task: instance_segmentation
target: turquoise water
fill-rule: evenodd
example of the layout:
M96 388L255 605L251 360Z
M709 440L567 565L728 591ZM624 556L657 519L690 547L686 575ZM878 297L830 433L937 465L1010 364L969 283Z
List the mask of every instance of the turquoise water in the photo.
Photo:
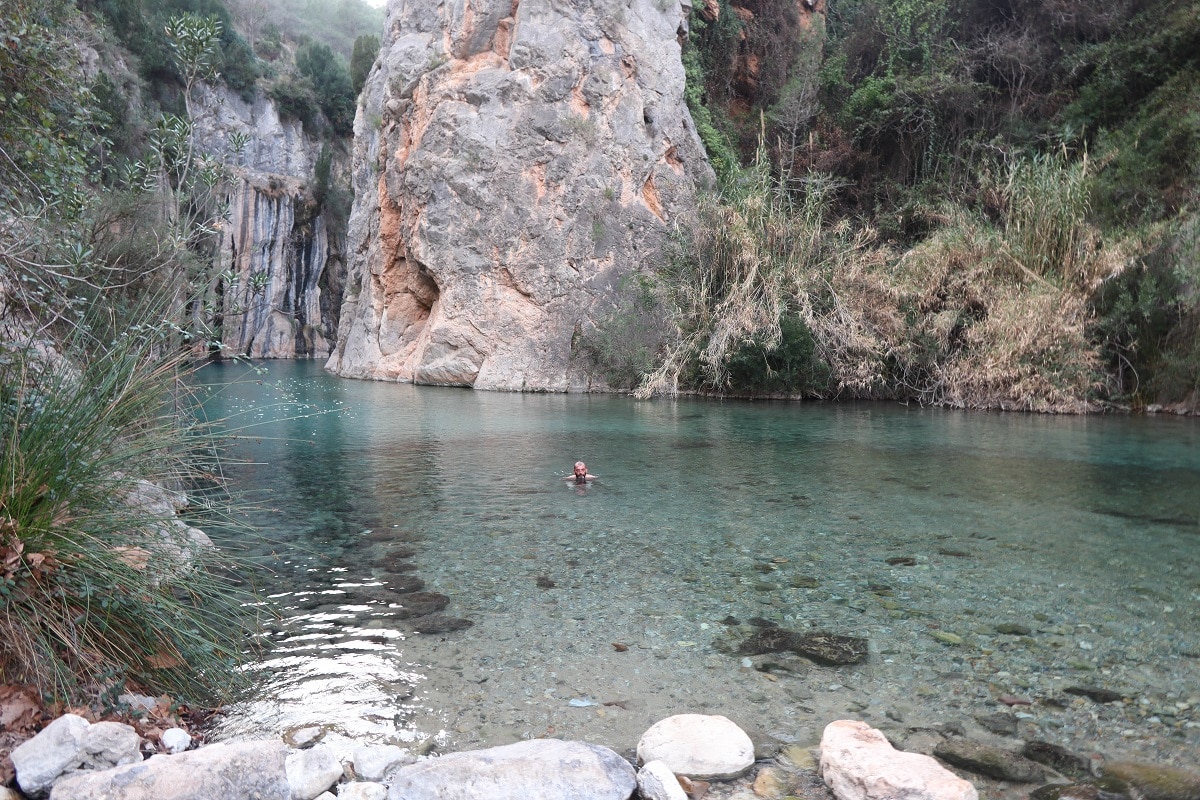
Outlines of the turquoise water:
M674 712L721 713L787 741L807 742L830 720L853 716L883 726L910 728L1006 710L1002 694L1033 701L1017 708L1024 731L1069 747L1187 764L1200 753L1200 424L1194 419L1130 417L1069 418L956 412L890 404L743 403L696 400L637 402L624 397L510 394L339 380L311 362L278 362L253 375L235 364L204 369L215 390L209 412L243 427L227 476L262 507L249 515L266 537L254 547L273 649L254 669L259 689L218 724L219 736L262 735L309 723L330 725L334 741L368 738L460 749L552 734L629 749L649 724ZM734 652L757 618L802 631L810 627L869 638L868 663L834 669L787 655L748 658ZM394 592L413 577L450 600L441 614L473 623L467 630L418 634ZM1080 685L1109 688L1129 699L1105 706L1063 690ZM600 481L581 489L560 479L581 458Z

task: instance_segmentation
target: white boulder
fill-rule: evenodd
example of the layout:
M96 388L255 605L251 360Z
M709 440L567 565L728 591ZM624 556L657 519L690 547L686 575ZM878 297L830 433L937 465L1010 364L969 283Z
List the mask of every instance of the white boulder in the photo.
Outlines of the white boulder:
M141 749L141 738L133 728L126 724L110 721L103 721L90 725L85 731L82 744L83 752L83 766L92 769L106 769L127 764L137 763L143 760Z
M159 754L141 762L99 771L83 771L64 777L54 783L49 800L212 800L216 798L252 797L256 800L293 800L285 771L286 745L276 741L252 741L236 743L215 743L200 749L174 755Z
M754 763L754 746L748 735L727 717L715 715L681 714L661 720L644 733L637 747L638 762L644 764L660 759L674 774L703 779L727 779L743 775Z
M395 745L363 745L355 748L352 752L351 757L355 773L361 781L378 782L386 778L388 774L398 767L417 762L417 758L412 752Z
M84 742L87 731L92 725L85 719L75 714L65 714L52 722L36 735L13 750L10 755L16 774L17 783L23 793L35 797L49 789L56 779L66 771L78 767L84 760Z
M319 744L310 748L289 754L286 758L286 772L291 791L292 800L312 800L332 786L343 774L343 769L333 750L326 745Z
M860 721L841 720L830 723L825 729L822 737L819 770L823 779L839 800L960 800L978 800L977 791L971 783L956 776L930 756L895 750L881 732Z
M581 742L548 739L525 741L485 750L458 752L403 767L394 774L388 796L389 800L562 800L627 800L636 788L635 774L631 765L611 749Z

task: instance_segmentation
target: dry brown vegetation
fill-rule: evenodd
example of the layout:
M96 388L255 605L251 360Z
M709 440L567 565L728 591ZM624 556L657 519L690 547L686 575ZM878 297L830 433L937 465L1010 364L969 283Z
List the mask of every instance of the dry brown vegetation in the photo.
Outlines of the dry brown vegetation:
M1088 162L1039 156L999 167L983 183L989 186L989 215L957 206L927 212L935 232L907 252L880 240L873 228L831 218L831 184L816 175L792 187L776 179L761 164L747 171L737 189L702 203L693 233L660 289L660 308L673 320L677 332L637 391L642 396L690 390L733 390L728 367L748 341L770 354L788 346L781 329L788 315L800 318L812 339L811 357L826 368L823 384L794 384L789 394L849 398L905 398L952 407L1076 413L1096 409L1104 395L1104 360L1093 329L1095 296L1105 281L1120 273L1126 261L1123 244L1106 244L1087 220Z

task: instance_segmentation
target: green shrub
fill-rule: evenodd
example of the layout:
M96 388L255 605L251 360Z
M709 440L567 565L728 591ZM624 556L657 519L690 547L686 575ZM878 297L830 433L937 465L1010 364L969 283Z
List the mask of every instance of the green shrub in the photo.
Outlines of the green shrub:
M298 73L310 81L319 107L336 132L345 135L352 132L354 113L354 98L349 71L345 64L327 45L311 42L299 48L295 58L295 62Z
M313 126L319 117L320 109L318 99L310 81L304 77L288 72L277 78L267 89L267 95L274 102L281 117L299 120L307 127Z
M773 347L760 336L744 342L726 357L726 368L730 377L730 385L734 390L759 395L822 395L828 390L831 371L816 355L816 345L811 332L802 320L796 314L787 314L780 320L780 340Z
M601 375L612 389L622 391L633 390L644 377L656 367L669 333L669 322L656 294L653 281L646 276L638 275L625 278L618 287L618 297L614 309L589 330L579 331L572 343L573 356L584 359L595 374Z
M360 94L380 49L380 38L375 35L365 35L359 37L355 40L350 62L350 72L352 91L355 96Z

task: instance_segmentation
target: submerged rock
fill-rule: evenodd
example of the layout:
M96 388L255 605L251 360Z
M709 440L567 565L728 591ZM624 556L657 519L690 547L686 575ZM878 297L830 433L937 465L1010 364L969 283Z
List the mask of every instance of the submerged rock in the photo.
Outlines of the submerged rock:
M1117 781L1102 781L1068 784L1050 784L1039 788L1030 793L1030 800L1130 800L1127 787L1124 783Z
M435 634L463 630L472 626L474 622L470 620L437 614L433 614L416 618L413 622L413 628L417 633L428 634Z
M803 634L772 625L760 629L745 639L738 648L738 653L744 655L758 655L771 652L791 651L824 665L843 665L859 663L868 657L868 639L834 634L821 631L816 631Z
M743 730L726 717L717 715L682 714L669 717L656 723L643 734L637 745L637 756L639 763L662 761L674 774L703 779L723 779L736 777L744 773L753 765L755 758L753 742Z
M1091 763L1090 759L1072 752L1058 745L1042 741L1029 741L1022 747L1021 754L1026 758L1049 767L1063 775L1072 778L1082 778L1091 774Z
M975 717L976 722L982 727L992 733L1002 736L1015 736L1017 732L1018 720L1014 715L1003 713L994 713Z
M482 796L492 800L548 800L562 798L577 800L627 800L636 789L636 776L630 764L610 749L580 742L540 739L482 750L453 753L405 767L394 773L388 796L391 800L476 800Z
M450 598L446 595L434 592L425 592L421 591L404 595L396 601L403 607L395 613L399 619L407 619L425 616L444 610L449 604Z
M1102 772L1105 778L1115 778L1128 784L1136 789L1138 794L1146 800L1200 800L1200 773L1190 770L1171 766L1134 762L1111 762L1104 765Z
M868 657L868 640L864 638L839 635L822 632L816 632L800 636L790 648L795 652L825 665L845 665L859 663Z
M831 723L825 728L821 742L820 775L839 800L892 800L899 797L908 800L977 800L978 794L973 784L958 777L926 755L895 750L882 733L862 722L843 720Z
M952 739L944 741L934 748L933 755L952 765L971 772L1000 780L1022 783L1031 783L1044 781L1048 775L1043 767L1025 758L1018 752L963 739Z
M1062 691L1067 694L1086 697L1098 703L1106 703L1121 701L1125 696L1118 692L1093 686L1071 686L1063 689Z

